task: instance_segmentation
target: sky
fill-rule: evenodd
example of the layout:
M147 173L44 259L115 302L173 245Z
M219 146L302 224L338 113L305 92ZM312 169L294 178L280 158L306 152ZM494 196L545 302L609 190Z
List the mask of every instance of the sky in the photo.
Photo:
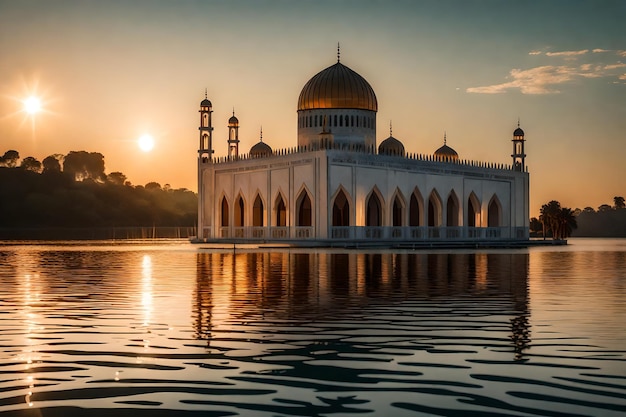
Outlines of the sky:
M240 123L240 152L244 153L259 140L261 127L264 141L275 149L297 146L297 100L303 86L315 74L336 62L337 44L341 44L341 62L365 77L378 97L377 143L389 136L389 124L393 123L393 135L404 143L407 152L430 154L443 144L443 134L462 159L511 164L512 134L519 121L526 134L526 161L530 175L530 213L536 217L542 204L554 199L571 208L613 204L613 196L626 196L626 2L598 0L506 1L475 0L389 1L358 0L142 1L58 1L0 0L0 155L11 148L42 161L46 156L82 150L104 154L106 173L121 171L134 186L152 181L197 191L198 107L206 92L213 105L215 156L227 155L227 122L234 109ZM42 111L31 116L23 111L23 100L32 95L41 99ZM147 153L138 147L137 139L146 133L154 137L154 148Z

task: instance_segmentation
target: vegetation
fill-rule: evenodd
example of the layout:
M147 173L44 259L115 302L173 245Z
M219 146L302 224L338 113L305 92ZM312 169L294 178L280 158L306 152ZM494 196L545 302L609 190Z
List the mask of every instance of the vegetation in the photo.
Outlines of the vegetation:
M542 206L539 218L530 218L530 228L531 236L538 237L552 237L556 239L563 239L569 236L582 237L626 237L626 206L624 197L616 195L613 199L613 205L607 204L602 204L596 209L590 207L571 209L562 207L558 201L551 201Z
M41 162L30 156L20 160L18 151L9 150L0 159L0 229L63 227L149 227L194 227L197 217L197 195L186 189L173 189L169 186L151 182L143 186L133 186L122 172L105 173L104 155L94 152L71 152L66 155L50 155Z

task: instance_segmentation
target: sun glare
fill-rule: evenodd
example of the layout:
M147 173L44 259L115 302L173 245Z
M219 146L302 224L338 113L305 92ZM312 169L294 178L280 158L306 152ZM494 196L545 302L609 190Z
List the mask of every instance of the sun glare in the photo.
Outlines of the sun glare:
M138 145L140 149L144 152L148 152L152 150L154 146L154 140L152 136L148 134L143 134L138 140Z
M31 115L33 115L41 111L42 108L40 99L36 97L32 96L23 101L24 107L23 106L24 111Z

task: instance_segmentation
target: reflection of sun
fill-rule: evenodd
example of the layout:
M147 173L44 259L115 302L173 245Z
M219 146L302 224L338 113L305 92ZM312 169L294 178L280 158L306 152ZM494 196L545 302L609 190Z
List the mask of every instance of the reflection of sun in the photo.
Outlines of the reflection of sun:
M141 150L145 152L148 152L152 150L154 146L154 140L152 136L148 134L143 134L138 140L138 145Z
M28 114L33 115L41 111L42 107L41 100L35 96L31 96L29 97L23 101L23 110L28 113Z

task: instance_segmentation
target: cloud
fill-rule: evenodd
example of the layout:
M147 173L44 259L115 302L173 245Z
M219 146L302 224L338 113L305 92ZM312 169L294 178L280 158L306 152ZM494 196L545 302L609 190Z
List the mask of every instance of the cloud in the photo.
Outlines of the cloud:
M467 88L466 92L470 93L491 94L498 94L505 93L510 90L517 89L523 94L553 94L561 92L555 86L569 83L581 79L585 79L605 77L614 77L618 76L615 70L625 68L626 64L620 63L605 65L601 65L583 64L579 66L571 66L565 65L557 66L551 65L541 66L524 70L520 69L512 69L508 77L511 81L493 85Z
M588 48L583 50L575 51L568 51L552 52L548 52L544 55L549 56L557 56L570 57L570 58L578 56L583 55L589 52Z
M619 76L619 80L626 81L626 73L623 74Z
M626 50L619 50L621 51L617 51L617 53L619 56L626 57Z
M600 53L611 52L611 50L601 49L602 48L597 48L592 50L593 53Z
M542 54L542 51L534 50L532 51L531 51L527 54L532 55L538 55Z

